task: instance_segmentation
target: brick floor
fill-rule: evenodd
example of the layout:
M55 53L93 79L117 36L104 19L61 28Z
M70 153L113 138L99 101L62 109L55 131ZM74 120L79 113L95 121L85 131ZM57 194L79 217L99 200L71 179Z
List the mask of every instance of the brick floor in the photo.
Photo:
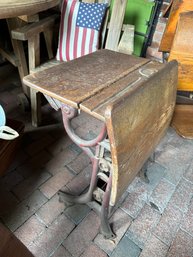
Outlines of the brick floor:
M183 217L183 212L179 209L177 207L173 206L170 204L166 209L161 218L159 223L156 228L155 228L153 233L163 242L167 245L169 246L173 240L180 225L180 223Z
M91 212L82 222L82 223L78 225L63 243L63 245L74 257L78 257L84 252L87 247L89 247L92 241L95 237L98 232L99 228L99 219L94 212Z
M175 186L166 180L164 179L163 178L154 190L149 198L149 200L150 204L154 206L160 213L164 213L163 212L167 205L171 197L174 192L175 188Z
M59 198L57 194L56 194L39 209L36 213L37 218L44 224L48 226L49 225L64 211L64 204L60 202L59 203Z
M120 209L117 209L113 215L110 220L111 225L112 224L113 231L116 235L116 237L113 241L111 240L105 240L103 236L99 233L95 239L94 241L95 243L96 244L108 254L111 254L112 252L117 246L119 242L126 232L131 224L132 220L132 218L125 212L119 208Z
M150 237L145 244L142 252L140 256L141 257L161 257L166 256L166 255L168 251L169 247L166 245L160 240L154 236Z
M192 257L193 255L193 238L187 233L181 230L179 230L170 248L167 256L170 257Z
M27 246L37 238L46 228L46 226L34 215L33 215L21 226L15 231L15 235Z
M141 248L143 248L145 243L147 240L151 235L153 231L153 230L158 223L160 219L160 214L155 210L148 205L146 204L143 208L138 216L132 223L129 229L126 234L127 236L128 237L133 241Z
M147 173L150 183L145 183L138 175L129 186L110 221L117 238L113 240L105 240L99 232L100 219L87 205L66 206L58 201L58 190L62 189L75 194L79 194L86 190L89 184L91 173L91 166L90 161L84 154L68 137L62 127L61 115L52 110L48 104L42 107L43 124L52 124L36 128L32 128L30 113L25 113L17 106L16 95L21 89L16 70L10 65L0 66L0 102L5 108L8 117L14 117L25 122L25 132L19 149L5 176L0 178L0 222L4 223L29 249L37 257L127 257L193 257L193 140L187 140L179 136L172 128L168 129L167 133L155 150L155 162L148 164ZM93 119L89 124L89 116L83 113L73 121L73 127L80 136L90 138L96 134L101 124ZM13 76L8 76L6 70L11 72Z
M103 257L107 257L107 254L100 249L100 248L95 245L90 245L86 250L81 256L82 257L88 257L92 256Z

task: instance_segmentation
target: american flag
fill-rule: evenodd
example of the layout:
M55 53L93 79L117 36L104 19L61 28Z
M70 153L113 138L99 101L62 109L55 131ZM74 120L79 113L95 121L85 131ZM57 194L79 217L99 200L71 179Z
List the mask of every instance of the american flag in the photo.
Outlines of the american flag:
M56 59L62 61L68 61L90 53L95 51L98 49L99 39L99 34L100 30L106 10L108 4L91 3L87 3L79 2L75 0L64 0L62 7L61 14L60 30L59 39L59 43L57 52Z

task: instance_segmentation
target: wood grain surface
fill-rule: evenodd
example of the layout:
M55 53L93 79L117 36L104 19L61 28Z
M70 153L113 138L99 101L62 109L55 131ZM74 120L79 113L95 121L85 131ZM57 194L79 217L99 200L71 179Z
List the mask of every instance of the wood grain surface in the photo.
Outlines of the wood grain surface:
M178 81L178 90L187 91L193 91L193 12L186 12L180 14L178 23L175 35L170 53L168 61L169 60L177 60L179 64Z
M139 67L149 61L146 59L123 54L104 49L88 55L68 62L59 64L45 70L29 75L24 78L24 83L34 89L57 99L62 102L78 108L81 103L92 96L96 95L100 91L126 75Z
M125 9L127 4L127 0L116 0L118 1L114 1L114 3L111 17L113 17L110 22L109 28L108 35L106 42L105 48L108 49L112 50L117 51L119 41L121 33L122 25L123 25L123 21L125 14Z
M173 118L171 124L172 127L176 130L179 135L185 138L189 139L193 139L193 105L176 105Z
M169 126L172 116L175 104L177 80L177 62L171 62L165 66L145 81L140 86L136 86L132 92L126 91L124 95L109 105L106 110L106 119L108 134L110 142L113 167L113 182L111 198L111 204L114 205L125 191L129 184L134 178L152 153Z
M180 13L189 11L193 11L193 1L191 0L174 0L172 6L167 24L160 44L159 50L165 52L170 52L172 45L178 20Z
M96 117L101 120L105 120L105 111L108 105L112 104L112 103L118 99L123 97L125 93L126 92L130 93L137 88L142 86L145 81L147 80L146 73L150 72L148 76L152 77L151 76L150 74L156 72L165 66L161 64L160 63L141 58L141 66L134 70L124 77L116 81L108 87L105 88L99 92L95 95L84 101L80 104L80 109Z

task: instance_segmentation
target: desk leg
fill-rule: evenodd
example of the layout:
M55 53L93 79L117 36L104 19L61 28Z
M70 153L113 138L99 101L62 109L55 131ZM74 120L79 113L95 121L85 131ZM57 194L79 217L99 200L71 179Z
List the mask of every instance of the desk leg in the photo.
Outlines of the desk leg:
M33 36L28 39L28 46L29 64L29 70L31 73L31 69L32 70L40 64L40 38L39 34L34 36ZM38 127L41 122L41 96L40 92L36 91L37 90L30 89L30 98L31 106L32 124L33 126Z
M12 39L11 35L10 35L14 52L18 60L18 69L21 81L24 94L28 97L30 97L30 92L28 87L24 85L22 81L24 76L28 75L28 71L26 59L24 51L23 44L22 42L14 39ZM21 25L18 20L17 18L10 18L8 19L7 20L8 27L9 29L10 34L12 29L13 30L17 28Z
M85 140L81 139L78 135L76 135L71 125L71 120L78 115L77 109L70 107L66 105L62 105L61 107L63 119L64 126L66 131L68 135L72 140L75 143L89 156L92 162L92 172L90 184L89 188L87 192L79 196L74 196L62 191L59 192L60 200L62 202L66 202L83 204L93 201L93 194L97 187L97 183L101 173L102 164L101 166L100 163L104 164L107 160L102 160L101 151L101 147L100 143L106 139L107 135L106 125L104 124L99 134L95 139L89 140ZM101 232L105 238L111 239L115 237L115 236L110 227L108 219L109 211L109 205L111 192L112 182L112 166L109 173L105 166L104 171L110 175L108 176L104 174L102 175L106 177L106 188L103 195L102 199L102 203L100 207L101 225ZM95 146L95 154L92 149ZM100 169L99 168L100 165Z

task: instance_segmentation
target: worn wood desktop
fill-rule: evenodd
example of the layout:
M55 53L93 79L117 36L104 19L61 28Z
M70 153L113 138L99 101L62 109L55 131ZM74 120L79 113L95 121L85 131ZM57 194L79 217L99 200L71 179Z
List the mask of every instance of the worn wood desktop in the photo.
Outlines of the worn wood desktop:
M175 104L177 80L177 63L173 61L167 64L162 64L142 58L127 55L108 50L101 50L94 53L66 63L62 63L43 71L32 74L24 78L24 83L28 86L43 93L56 110L61 109L65 128L70 138L86 152L92 161L93 167L90 185L88 192L78 197L73 197L62 192L60 194L61 199L72 202L84 203L89 202L93 199L93 193L97 198L98 203L101 199L101 230L104 235L109 238L114 236L108 224L108 214L110 207L115 205L130 183L142 167L152 153L156 145L164 134L169 125L171 119ZM74 132L71 126L70 121L78 114L78 110L86 112L102 121L103 125L99 134L95 139L89 141L81 139ZM101 191L97 195L97 181L100 179L106 183L105 189L101 196ZM91 152L94 145L96 149L96 153Z

